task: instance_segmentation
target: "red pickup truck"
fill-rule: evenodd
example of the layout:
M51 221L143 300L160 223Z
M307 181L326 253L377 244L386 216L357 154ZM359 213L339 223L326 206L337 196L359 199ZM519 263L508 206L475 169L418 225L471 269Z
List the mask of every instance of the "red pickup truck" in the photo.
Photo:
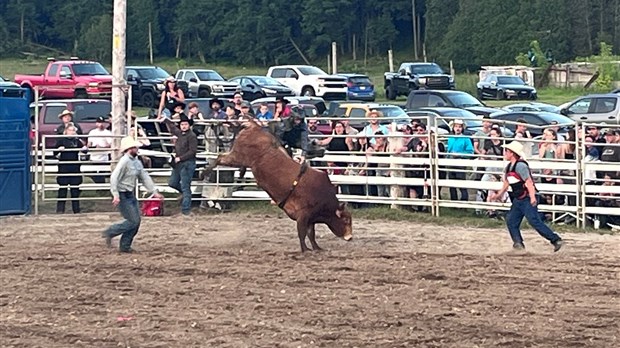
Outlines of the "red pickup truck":
M92 98L98 98L111 99L111 94L112 77L108 71L98 62L78 60L77 57L67 61L57 61L52 58L48 58L50 62L47 67L44 74L40 75L15 75L14 81L23 87L33 89L38 85L40 98L50 99L69 98L77 98L81 99ZM34 99L34 91L32 95Z

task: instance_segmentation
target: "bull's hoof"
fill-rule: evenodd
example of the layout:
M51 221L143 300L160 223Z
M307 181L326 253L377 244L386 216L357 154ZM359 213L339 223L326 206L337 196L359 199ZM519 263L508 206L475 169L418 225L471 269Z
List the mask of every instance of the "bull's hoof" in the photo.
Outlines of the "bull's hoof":
M317 251L320 252L325 250L323 249L317 245L315 246L313 246L313 251Z

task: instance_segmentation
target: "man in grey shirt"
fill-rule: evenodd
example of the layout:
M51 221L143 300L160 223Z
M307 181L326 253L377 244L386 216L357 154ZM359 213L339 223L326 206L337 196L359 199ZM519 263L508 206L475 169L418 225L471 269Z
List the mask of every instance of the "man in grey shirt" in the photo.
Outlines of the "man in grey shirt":
M520 230L520 226L524 216L528 222L539 234L550 242L554 247L555 252L559 251L563 244L563 240L546 225L542 220L538 212L538 197L528 164L524 160L523 145L515 140L510 143L503 146L505 159L511 161L506 168L502 188L499 192L491 196L491 200L496 200L503 196L510 186L511 190L509 193L512 203L511 208L507 216L506 222L513 244L513 248L520 250L525 248Z
M126 137L121 140L121 145L120 149L124 154L118 163L111 175L110 182L110 190L113 196L113 205L118 207L121 214L124 220L111 226L103 232L103 237L105 238L107 246L111 248L111 239L122 234L119 246L119 251L123 253L130 253L133 251L131 247L134 238L138 231L141 221L141 213L139 207L138 201L134 193L137 179L139 179L149 192L156 198L164 198L158 193L152 180L137 157L140 144L131 137Z

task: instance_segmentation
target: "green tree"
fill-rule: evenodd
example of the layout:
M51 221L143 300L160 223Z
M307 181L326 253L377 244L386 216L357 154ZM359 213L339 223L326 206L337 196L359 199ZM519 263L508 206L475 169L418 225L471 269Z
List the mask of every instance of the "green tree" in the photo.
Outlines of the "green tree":
M79 39L82 43L79 48L80 55L88 58L107 63L111 63L112 37L112 18L108 13L100 16L93 18L92 23L89 27L84 27L83 31Z

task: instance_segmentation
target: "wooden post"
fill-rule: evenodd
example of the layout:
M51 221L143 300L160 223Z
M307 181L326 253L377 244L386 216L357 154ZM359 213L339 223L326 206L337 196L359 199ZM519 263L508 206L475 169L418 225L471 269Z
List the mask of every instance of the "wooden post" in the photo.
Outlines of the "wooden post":
M455 74L455 73L453 65L453 61L451 59L450 61L450 73L454 78Z
M150 60L150 62L151 65L153 65L153 51L152 32L152 26L150 21L148 24L149 48Z
M417 34L416 13L415 0L412 0L412 19L413 35L414 55L414 59L417 60L418 58L418 49Z
M356 42L357 40L355 32L352 36L353 36L352 43L352 56L354 61L356 61L357 57L356 52Z
M328 54L327 57L327 73L330 74L331 68L331 55Z
M422 45L423 53L423 58L424 62L427 62L426 48L425 43L425 41Z
M388 50L388 54L389 70L390 72L394 72L393 52L392 50L391 50L392 49Z
M366 68L367 64L368 46L368 24L366 24L364 40L364 65Z
M332 74L337 74L337 46L336 42L332 42Z
M126 58L126 0L114 0L113 38L112 61L112 130L114 137L114 148L115 148L113 160L117 161L122 155L120 151L120 138L123 134L122 122L125 114L125 94L123 86L127 83L124 81Z
M568 63L566 66L566 73L565 88L571 87L570 86L570 66Z

